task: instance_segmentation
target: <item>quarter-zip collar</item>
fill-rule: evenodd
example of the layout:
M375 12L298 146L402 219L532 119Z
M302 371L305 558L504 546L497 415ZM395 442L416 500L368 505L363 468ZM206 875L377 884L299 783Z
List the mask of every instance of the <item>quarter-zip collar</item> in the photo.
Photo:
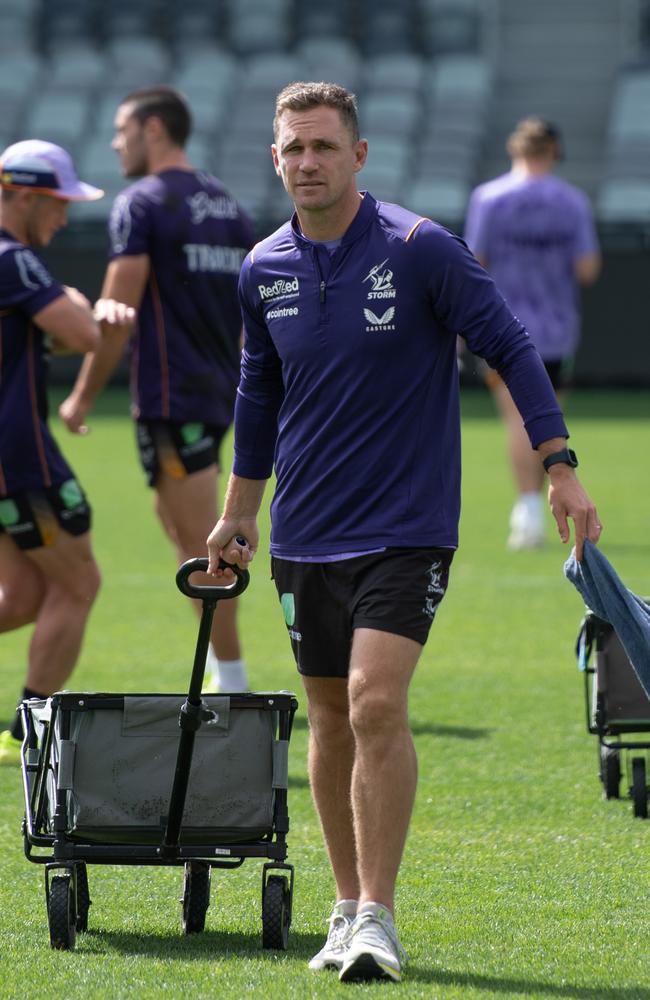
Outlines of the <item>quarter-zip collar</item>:
M378 209L378 202L367 192L360 192L361 196L359 209L352 222L341 238L341 247L347 246L355 242L365 232L375 219ZM302 249L313 247L313 242L305 238L300 229L298 216L295 211L291 220L291 232L295 245Z

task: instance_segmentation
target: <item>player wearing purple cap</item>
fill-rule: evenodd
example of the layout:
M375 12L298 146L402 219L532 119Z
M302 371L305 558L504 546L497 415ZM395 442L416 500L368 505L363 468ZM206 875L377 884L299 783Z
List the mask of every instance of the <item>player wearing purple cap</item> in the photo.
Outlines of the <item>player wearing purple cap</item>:
M218 569L219 557L247 566L259 544L256 516L274 464L277 482L272 504L271 564L296 662L308 697L310 781L336 883L336 900L325 945L309 962L312 969L338 968L341 979L400 978L403 958L393 918L394 890L414 800L417 768L407 709L409 684L446 586L457 533L460 502L460 419L455 344L458 333L503 376L524 414L532 443L551 470L550 500L563 540L569 540L567 516L573 518L579 556L585 537L599 538L596 511L567 462L565 422L538 353L485 272L459 239L433 222L358 192L355 177L365 163L369 144L359 136L354 96L334 84L294 83L277 96L273 151L274 165L297 209L291 221L256 246L243 265L240 283L245 339L235 418L235 459L222 516L209 539L210 571L218 578L230 575Z
M103 295L119 297L138 309L139 317L131 352L131 384L140 456L151 486L155 489L157 513L182 562L205 551L205 540L216 516L219 445L232 420L239 365L241 317L237 300L237 281L243 259L253 243L253 229L235 201L214 176L192 169L184 150L191 128L191 113L184 99L169 87L155 87L128 95L116 111L114 144L125 177L145 176L117 196L110 219L111 260L106 275ZM237 630L235 601L222 601L216 608L208 665L220 690L245 690L248 684ZM71 396L61 407L61 416L72 430L82 430L92 402L113 371L125 346L115 339L86 360Z
M555 162L562 154L559 130L542 118L528 118L519 123L507 142L512 161L512 171L477 188L470 199L464 238L481 263L489 270L509 306L525 326L541 356L555 389L561 390L569 374L580 333L578 285L595 282L600 269L600 255L590 206L584 193L551 173ZM486 368L485 375L507 427L510 459L519 495L511 513L508 544L513 550L538 547L544 543L543 490L543 470L525 432L521 417L504 382L497 373Z
M56 231L65 225L68 202L101 198L104 192L78 180L69 154L58 145L29 139L11 146L1 155L0 170L0 632L34 623L23 697L46 697L64 686L78 659L87 620L101 581L90 540L91 509L81 486L61 453L47 425L46 358L49 349L85 352L95 349L100 339L100 325L126 324L131 313L116 303L98 302L94 311L81 292L58 284L35 251L48 246ZM12 728L0 733L0 762L17 762L23 730L18 716Z

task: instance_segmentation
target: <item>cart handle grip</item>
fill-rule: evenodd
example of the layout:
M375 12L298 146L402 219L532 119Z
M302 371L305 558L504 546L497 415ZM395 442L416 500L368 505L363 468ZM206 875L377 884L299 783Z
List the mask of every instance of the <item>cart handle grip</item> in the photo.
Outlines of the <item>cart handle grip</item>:
M236 578L233 583L226 586L193 585L189 581L189 577L196 572L207 572L209 561L207 557L197 557L188 560L181 565L176 574L176 583L180 591L188 597L197 598L204 601L209 600L215 601L234 598L240 595L247 587L250 579L249 571L221 560L219 564L220 568L229 568L233 570Z

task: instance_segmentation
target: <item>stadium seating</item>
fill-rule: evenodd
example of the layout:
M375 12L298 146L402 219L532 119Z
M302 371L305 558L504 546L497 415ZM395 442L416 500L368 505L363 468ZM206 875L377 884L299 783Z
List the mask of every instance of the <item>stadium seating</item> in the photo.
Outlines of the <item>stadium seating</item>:
M360 182L380 196L398 199L427 212L461 224L468 192L494 165L494 118L511 114L494 96L499 67L494 40L501 30L504 45L513 45L527 29L523 12L535 9L544 41L550 41L559 4L553 0L543 9L532 0L356 0L330 0L323 6L298 0L118 0L25 0L0 7L0 141L6 144L34 133L62 143L78 156L90 178L111 191L123 183L110 147L116 105L130 89L166 81L186 94L195 114L191 160L222 175L262 229L288 209L288 202L273 171L269 151L274 95L280 87L294 79L330 79L344 84L358 95L362 130L370 140L370 155ZM603 161L595 161L570 115L572 168L576 162L598 189L597 210L603 219L632 217L634 196L644 205L645 184L650 180L650 117L646 114L650 92L650 70L639 65L621 73L613 98ZM559 43L563 53L576 46L576 69L562 63L557 88L545 72L560 109L566 80L579 80L580 66L597 62L602 29L584 21L585 11L568 17ZM617 23L605 0L595 0L589 9ZM107 201L86 208L87 218L103 218L110 207ZM519 57L516 47L508 51L511 68ZM514 107L514 96L505 91L506 105ZM566 2L578 12L578 0Z
M291 209L274 171L269 153L274 94L293 79L332 79L350 88L359 95L362 127L372 148L362 183L379 196L398 199L412 181L433 175L419 163L419 148L431 163L432 135L445 135L445 115L436 113L431 95L433 69L443 53L471 51L478 62L455 67L461 81L445 83L444 75L455 72L450 63L436 84L439 90L477 90L490 74L481 68L481 0L339 0L320 6L292 0L183 0L182 5L163 0L22 0L21 4L0 11L0 142L9 143L30 133L60 142L76 155L87 177L112 194L124 184L110 147L116 105L130 89L166 81L186 94L194 111L194 135L189 151L193 162L220 173L262 228ZM468 127L445 143L438 160L444 176L453 176L455 163L468 184L480 136ZM75 209L77 219L104 219L111 204L107 200ZM466 96L462 114L472 117L471 96Z
M603 180L598 191L596 209L600 221L608 223L634 222L647 223L650 219L650 117L647 112L650 105L650 66L639 65L623 69L619 75L611 107L604 162Z

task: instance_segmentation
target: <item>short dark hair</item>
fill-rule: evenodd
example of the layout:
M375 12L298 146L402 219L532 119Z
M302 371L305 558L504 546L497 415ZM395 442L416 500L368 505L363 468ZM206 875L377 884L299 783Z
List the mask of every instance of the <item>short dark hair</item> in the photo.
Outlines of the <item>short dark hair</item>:
M177 90L167 86L162 85L154 87L138 89L127 95L121 102L121 106L129 104L133 105L132 115L142 124L151 117L158 117L167 131L172 142L181 147L185 147L192 128L192 115L188 102Z
M507 148L510 155L516 157L537 157L544 156L554 153L556 159L560 159L563 153L561 132L558 127L543 117L531 116L518 122L514 130L508 139Z
M355 142L359 140L359 131L356 96L343 87L333 83L296 81L286 86L277 96L275 114L273 122L274 135L277 139L280 117L286 110L303 111L322 106L332 107L338 110L344 125L348 128Z

